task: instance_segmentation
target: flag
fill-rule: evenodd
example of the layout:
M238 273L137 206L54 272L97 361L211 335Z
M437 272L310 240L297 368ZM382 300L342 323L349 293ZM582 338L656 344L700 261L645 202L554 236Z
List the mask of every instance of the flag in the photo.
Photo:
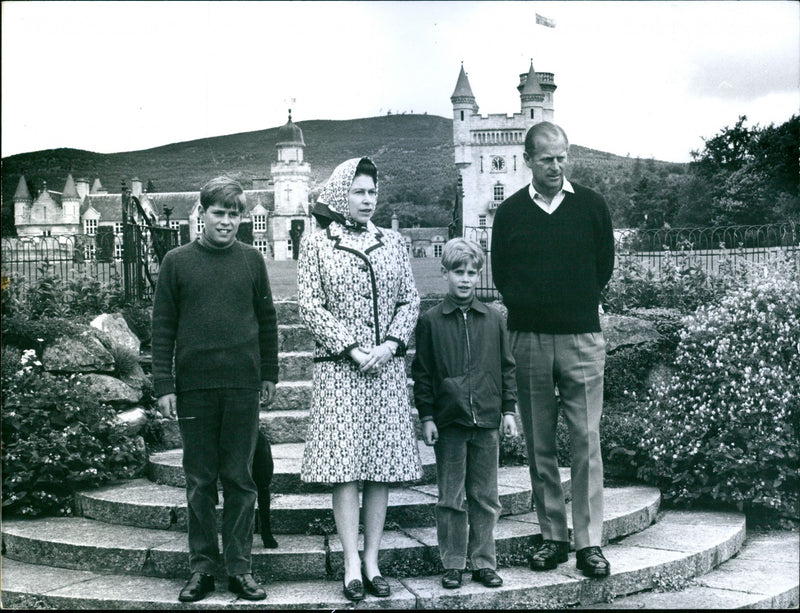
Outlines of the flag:
M541 25L552 28L556 28L556 21L552 19L547 18L537 13L535 16L537 25Z

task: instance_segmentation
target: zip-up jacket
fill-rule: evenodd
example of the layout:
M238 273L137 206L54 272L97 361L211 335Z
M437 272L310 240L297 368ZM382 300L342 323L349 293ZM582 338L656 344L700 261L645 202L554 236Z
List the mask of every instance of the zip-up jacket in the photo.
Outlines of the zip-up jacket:
M430 309L419 318L416 329L416 353L412 366L415 404L422 422L433 419L438 429L454 424L496 429L500 426L502 413L515 413L517 397L514 360L510 348L505 323L501 314L474 298L466 310L461 310L448 295L442 303Z

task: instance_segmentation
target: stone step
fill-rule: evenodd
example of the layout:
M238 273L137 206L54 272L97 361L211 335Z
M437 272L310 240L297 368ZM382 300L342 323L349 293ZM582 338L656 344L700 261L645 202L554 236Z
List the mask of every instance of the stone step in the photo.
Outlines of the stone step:
M622 597L609 602L593 604L583 608L660 610L667 609L738 609L742 608L765 609L797 609L800 605L800 536L795 532L775 532L767 534L748 535L739 553L710 572L689 580L684 588L677 591L659 586L652 590Z
M304 483L300 478L300 469L304 447L303 443L271 444L271 448L274 464L274 471L270 489L273 494L286 493L327 492L332 489L324 484ZM182 448L151 454L148 462L147 473L148 478L156 483L185 488L185 477L182 466ZM434 449L426 445L420 440L418 446L423 467L424 474L419 483L434 483L436 478Z
M75 498L78 515L111 523L147 528L186 530L186 510L185 489L154 483L146 479L138 479L78 493ZM273 532L277 534L304 534L311 526L333 521L330 493L306 493L302 494L274 494L271 501L271 520ZM387 521L406 527L434 526L434 509L437 497L437 488L435 484L395 486L390 489ZM500 467L498 481L503 514L520 514L530 511L531 497L529 474L526 466ZM568 468L563 468L560 473L565 494L569 495L571 485ZM221 521L222 505L217 507L218 525Z
M189 575L188 541L184 533L166 530L140 528L106 523L86 518L52 518L37 520L8 520L2 525L6 557L25 562L82 570L102 569L107 572L166 577L184 577ZM320 579L343 574L343 556L340 542L334 534L328 538L321 535L278 535L279 549L265 549L256 535L253 543L253 571L272 580ZM606 489L605 502L604 541L612 540L644 530L656 519L661 494L657 489L640 486ZM385 531L379 560L383 568L401 561L408 563L437 560L439 555L435 527ZM529 546L540 532L534 512L501 517L495 533L498 553L508 553L516 549Z
M383 600L368 596L358 608L443 609L563 608L603 603L620 596L652 589L663 576L697 577L726 561L740 549L745 536L745 520L743 515L715 512L666 512L657 523L639 533L605 546L604 551L611 564L613 574L601 580L584 578L575 568L574 555L556 570L538 573L521 566L500 569L505 585L496 589L487 589L466 577L460 590L446 590L441 587L439 575L398 579L389 577L393 595ZM280 581L266 583L267 599L259 602L242 601L227 591L223 582L207 599L192 605L178 604L177 595L186 580L69 569L31 564L7 558L3 564L3 606L8 608L95 609L163 609L167 608L262 609L282 608L311 609L351 608L352 604L343 597L340 580Z

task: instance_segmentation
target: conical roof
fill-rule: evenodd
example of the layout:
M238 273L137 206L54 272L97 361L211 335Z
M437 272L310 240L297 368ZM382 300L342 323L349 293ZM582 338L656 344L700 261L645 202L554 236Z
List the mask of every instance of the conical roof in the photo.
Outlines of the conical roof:
M451 97L451 102L455 102L455 99L460 98L470 98L474 100L474 96L468 79L462 63L455 89Z
M62 195L62 200L68 199L79 200L80 197L77 191L75 182L71 174L69 174L66 181Z
M530 67L524 87L521 93L523 96L531 94L542 94L543 92L532 63L532 61Z
M277 135L277 146L290 145L296 145L305 146L302 129L292 122L291 112L290 110L287 123L280 128L279 129Z
M32 200L24 175L21 175L16 191L14 195L13 200Z

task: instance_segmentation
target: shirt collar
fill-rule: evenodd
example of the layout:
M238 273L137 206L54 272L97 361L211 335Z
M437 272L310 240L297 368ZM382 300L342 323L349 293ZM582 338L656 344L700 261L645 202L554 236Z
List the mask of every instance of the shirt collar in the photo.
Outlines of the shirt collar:
M555 195L553 199L559 198L559 195L565 192L574 193L574 189L571 183L564 177L563 182L561 190ZM544 197L536 191L532 181L529 185L529 194L532 200L536 200L536 196L539 196L540 199L544 199Z
M443 301L443 307L442 312L446 315L460 309L448 294L445 297ZM484 313L488 313L488 307L475 296L473 296L472 302L469 304L468 309L472 309L478 312Z

